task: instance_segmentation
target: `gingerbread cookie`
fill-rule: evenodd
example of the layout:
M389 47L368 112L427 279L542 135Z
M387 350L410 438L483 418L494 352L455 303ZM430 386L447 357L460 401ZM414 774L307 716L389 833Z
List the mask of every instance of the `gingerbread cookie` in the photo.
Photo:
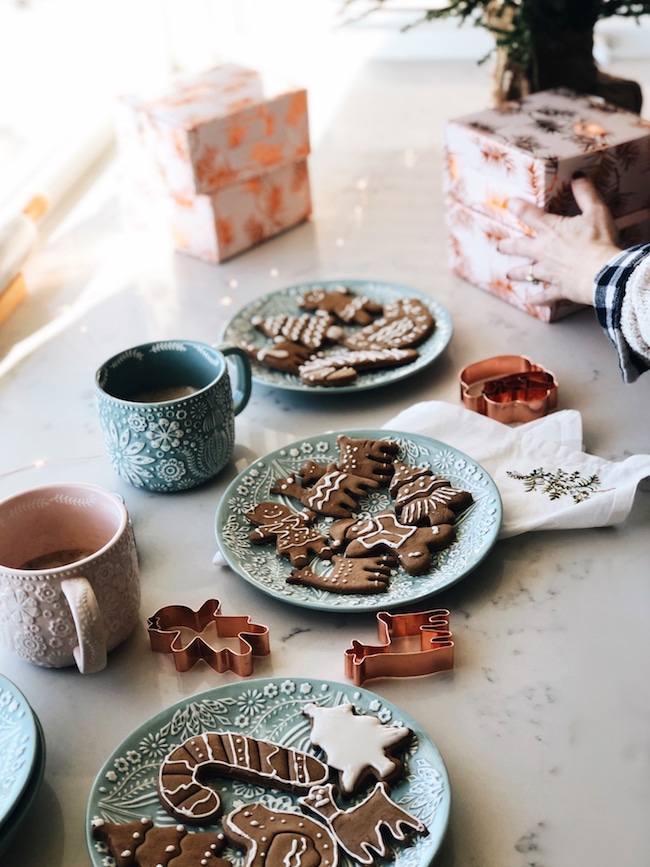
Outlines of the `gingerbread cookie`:
M217 857L224 845L225 840L222 833L188 833L184 825L168 826L155 826L151 820L147 818L127 823L110 823L98 818L92 822L92 835L95 840L104 844L113 856L117 867L211 867L231 867L230 861Z
M362 594L366 595L386 592L392 568L396 565L396 560L387 555L363 558L350 558L340 555L333 555L332 560L334 568L325 574L315 574L308 565L300 570L294 568L286 580L288 584L306 586L341 594Z
M328 354L330 355L318 354L299 366L299 374L302 381L309 386L338 386L354 382L357 378L358 372L373 369L381 369L398 367L410 363L419 357L418 350L411 348L385 348L381 349L359 350Z
M455 537L454 526L449 524L422 527L402 523L392 510L384 510L371 517L343 519L336 522L329 528L333 547L342 547L348 557L362 557L383 552L396 555L400 564L408 574L415 576L425 573L429 569L431 552L448 547Z
M300 813L273 810L258 802L237 808L224 817L223 826L226 837L236 846L245 850L244 867L338 867L338 848L333 835L325 825Z
M327 538L316 530L311 525L316 516L314 512L307 510L296 513L282 503L266 501L258 504L246 513L246 517L258 527L248 535L252 544L264 544L275 540L277 553L288 558L293 566L300 568L307 565L310 553L327 560L331 558L332 552Z
M380 440L353 438L343 435L339 435L337 442L339 449L339 455L338 466L340 470L370 479L376 480L382 486L388 485L393 476L395 459L400 450L397 443L386 440Z
M435 325L435 320L429 308L417 298L403 298L385 305L383 316L360 330L345 337L341 341L346 347L356 350L372 350L386 348L401 348L417 346L433 332Z
M402 776L404 769L403 762L395 754L408 746L413 734L408 727L384 724L374 715L357 713L352 704L342 704L327 708L311 702L304 705L303 712L311 721L310 743L324 751L328 765L338 771L340 791L347 797L359 791L368 777L391 784Z
M370 323L375 318L382 314L383 310L381 305L362 295L355 295L347 286L339 285L328 291L321 287L314 288L304 294L298 303L299 308L310 311L323 311L333 315L338 320L347 324L353 324L364 326Z
M271 493L281 494L297 500L308 509L326 517L349 517L353 511L358 510L359 500L367 494L369 490L379 488L377 481L341 471L332 463L326 467L325 471L311 486L303 487L293 476L277 479L271 489Z
M269 368L290 374L299 375L301 365L305 364L311 357L311 350L297 343L287 340L271 343L262 347L257 347L243 339L239 345L252 359Z
M335 323L334 317L324 312L319 312L314 315L306 314L295 315L282 313L267 317L256 316L251 318L251 324L268 337L278 341L285 340L300 344L313 351L318 350L328 343L338 342L343 336L343 329Z
M389 489L395 500L395 509L401 520L408 524L427 525L453 523L456 514L468 508L474 501L470 492L452 486L449 481L423 468L410 467L400 462L396 462L395 474Z
M336 802L335 789L331 783L313 787L307 795L299 799L299 804L325 821L342 849L355 860L365 865L372 865L376 858L383 858L390 854L383 835L389 834L398 842L405 842L410 833L428 835L428 829L421 821L396 804L391 798L386 782L378 781L373 790L366 798L348 809L342 810Z
M185 822L202 825L213 821L220 814L222 807L221 798L209 780L219 776L252 782L257 785L297 792L306 791L310 786L327 780L329 770L318 758L304 752L234 732L207 732L191 738L171 751L161 765L158 777L158 793L163 807L173 816Z

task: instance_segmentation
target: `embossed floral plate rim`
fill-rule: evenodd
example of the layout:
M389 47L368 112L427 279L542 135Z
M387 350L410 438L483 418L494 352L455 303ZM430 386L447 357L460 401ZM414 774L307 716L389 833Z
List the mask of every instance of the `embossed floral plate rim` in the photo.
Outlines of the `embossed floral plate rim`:
M0 856L13 841L40 790L43 780L46 762L46 743L42 726L38 718L34 713L34 718L37 732L36 747L33 767L27 784L0 828Z
M495 544L502 521L502 505L497 486L485 469L470 457L448 444L425 436L384 429L356 429L335 431L295 441L253 462L232 481L220 501L215 518L215 533L219 550L227 564L245 580L277 599L306 608L342 612L376 611L405 605L433 596L462 579L479 565ZM296 500L269 492L276 479L295 473L309 458L323 464L338 461L337 437L342 434L352 438L393 440L399 442L401 459L406 463L428 466L456 486L470 491L474 498L474 504L456 519L456 540L445 550L432 554L432 568L421 576L410 576L401 568L392 575L386 592L368 595L360 594L350 595L285 583L292 568L289 559L277 555L274 543L255 545L248 538L254 527L244 514L257 503L268 500L279 500L298 512L302 509ZM373 514L393 503L388 494L371 494L361 502L362 514ZM314 558L309 566L316 572L328 571L328 563ZM331 519L324 519L314 525L324 531Z
M400 755L405 764L405 776L392 787L392 799L427 825L428 835L416 836L408 847L390 840L391 858L377 861L399 867L427 867L436 856L448 826L451 794L448 774L439 749L417 722L388 700L362 687L314 678L271 677L227 684L183 699L158 713L133 730L108 757L98 772L89 795L86 817L86 841L93 867L108 867L112 860L105 847L92 838L92 821L96 816L114 822L127 822L147 816L156 824L173 825L178 823L161 806L156 789L158 766L173 747L204 731L240 731L248 735L320 754L310 746L310 720L301 711L307 701L329 706L352 702L357 712L373 714L384 723L407 726L415 733L408 750ZM261 800L271 809L297 810L297 795L263 788L223 778L219 791L226 813L236 804ZM233 862L233 867L243 867L243 851L228 847L220 855ZM343 867L359 867L343 853L338 863ZM216 830L217 825L187 829L198 831ZM365 787L360 799L371 790Z
M24 695L14 683L0 674L0 835L5 824L20 800L30 782L38 756L39 744L38 728L32 708Z
M417 347L420 357L407 365L381 370L371 370L360 372L358 378L352 385L334 387L308 386L300 380L299 376L271 369L254 360L251 361L253 380L262 385L309 394L340 394L381 387L400 381L417 373L432 363L444 352L452 337L453 327L451 316L439 302L419 291L396 283L373 280L334 280L312 281L294 285L269 293L249 303L226 324L221 335L221 342L238 345L245 340L260 348L269 344L269 340L251 324L252 317L259 315L264 317L285 313L293 315L304 313L298 306L298 300L306 292L314 288L322 288L329 292L337 286L345 285L355 293L367 295L371 300L384 304L402 298L413 297L422 301L432 313L436 321L433 333ZM342 347L336 346L326 351L340 351Z

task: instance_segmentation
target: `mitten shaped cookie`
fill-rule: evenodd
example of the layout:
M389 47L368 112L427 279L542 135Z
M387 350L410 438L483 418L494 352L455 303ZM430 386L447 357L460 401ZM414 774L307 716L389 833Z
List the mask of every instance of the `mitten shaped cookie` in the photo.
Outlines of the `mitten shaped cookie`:
M420 575L428 571L432 552L448 547L455 538L455 531L453 525L448 524L420 527L402 523L392 511L386 510L369 517L344 519L336 522L330 528L332 547L343 549L347 557L362 557L383 552L396 556L403 569L410 575Z
M314 288L304 294L298 303L299 308L310 311L323 311L333 315L338 320L347 324L366 325L383 312L382 306L363 295L355 295L347 286L339 285L328 291L321 287Z
M262 544L275 540L277 553L282 556L288 557L292 565L300 568L307 565L310 553L327 560L331 558L332 552L327 538L311 526L316 514L306 509L298 514L280 502L266 501L258 504L245 515L257 528L248 535L252 544Z
M277 479L271 490L271 493L281 494L297 500L308 509L327 517L348 517L359 508L359 500L367 494L369 490L379 488L377 481L341 471L332 462L325 471L311 486L303 487L294 476Z
M381 486L387 486L392 478L394 471L394 462L399 450L399 445L395 442L371 439L351 438L345 435L339 435L337 442L340 454L337 465L340 470L370 479L376 480Z
M336 554L331 558L334 568L326 574L315 574L308 565L302 569L294 569L286 579L288 584L306 586L341 594L361 594L366 595L382 593L387 590L392 568L396 565L396 559L387 554L370 557L350 558Z

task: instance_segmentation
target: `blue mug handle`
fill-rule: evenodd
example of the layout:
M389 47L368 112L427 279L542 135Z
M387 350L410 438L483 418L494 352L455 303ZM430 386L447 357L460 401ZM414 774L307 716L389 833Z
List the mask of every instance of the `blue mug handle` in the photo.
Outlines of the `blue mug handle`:
M234 364L236 375L236 380L232 383L233 391L233 407L234 415L238 415L245 407L249 401L251 395L252 381L251 364L250 359L246 352L239 347L225 344L215 347L226 357L230 357Z

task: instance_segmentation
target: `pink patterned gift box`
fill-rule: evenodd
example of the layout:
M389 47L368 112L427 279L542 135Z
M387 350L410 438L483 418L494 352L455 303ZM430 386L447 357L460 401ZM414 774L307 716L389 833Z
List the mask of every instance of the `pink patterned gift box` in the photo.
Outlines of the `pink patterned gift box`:
M141 229L167 232L176 249L211 263L222 262L267 239L307 219L312 209L308 171L306 159L277 167L257 176L228 185L208 194L183 197L166 195L146 185L142 178L122 179L122 202L131 225Z
M512 196L523 198L550 212L571 216L578 211L569 188L573 173L581 169L592 179L611 208L621 232L620 241L626 245L650 240L650 124L635 114L618 109L596 97L580 95L562 88L530 95L521 100L449 121L445 127L445 149L444 182L450 267L465 280L548 322L579 309L578 305L563 300L549 307L534 306L529 300L530 284L507 280L508 269L524 260L502 255L495 249L499 237L528 230L507 211L507 199Z
M147 100L131 96L120 99L116 114L117 133L120 150L120 186L122 202L128 222L138 228L167 231L178 250L213 263L221 262L309 218L312 208L307 157L310 150L306 90L268 83L256 71L227 63L179 83L159 98Z
M310 151L306 89L263 80L259 72L233 64L224 64L174 84L164 95L149 99L133 95L121 97L118 107L118 137L125 159L138 158L138 151L147 154L161 183L169 192L183 196L210 192L284 164L306 158Z

